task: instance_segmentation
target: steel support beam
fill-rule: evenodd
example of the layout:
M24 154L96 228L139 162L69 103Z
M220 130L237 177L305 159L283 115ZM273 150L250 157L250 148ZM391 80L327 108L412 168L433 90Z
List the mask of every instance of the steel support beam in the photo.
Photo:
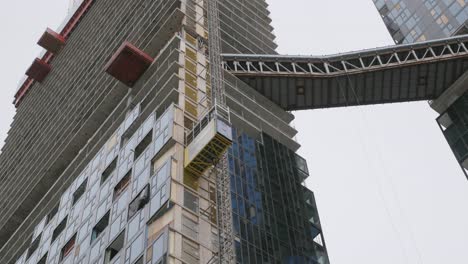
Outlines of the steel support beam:
M398 102L436 99L468 70L468 35L408 45L401 45L326 56L295 56L223 54L223 66L225 70L240 78L259 92L286 110L296 110Z

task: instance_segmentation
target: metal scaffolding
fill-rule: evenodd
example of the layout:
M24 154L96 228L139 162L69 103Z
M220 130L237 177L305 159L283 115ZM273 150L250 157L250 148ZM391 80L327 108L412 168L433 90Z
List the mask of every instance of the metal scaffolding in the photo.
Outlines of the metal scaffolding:
M219 246L217 263L235 263L234 240L230 183L230 178L227 153L225 153L215 166L214 171L216 176L217 194L217 202L218 212L217 216L218 222ZM225 89L221 55L221 41L220 24L218 0L208 0L207 7L209 42L209 52L211 72L211 78L212 94L215 107L219 106L226 109Z

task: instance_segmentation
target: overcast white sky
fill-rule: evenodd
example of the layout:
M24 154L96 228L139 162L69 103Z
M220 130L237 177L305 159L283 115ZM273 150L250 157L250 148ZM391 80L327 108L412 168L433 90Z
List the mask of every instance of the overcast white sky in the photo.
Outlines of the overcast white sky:
M311 175L307 185L313 189L316 195L331 262L335 264L387 264L412 263L437 264L444 263L457 264L468 263L468 213L466 204L468 200L468 184L445 141L435 121L436 115L425 102L309 111L296 113L295 127L300 131L298 139L302 145L300 152L308 161ZM280 54L327 54L393 44L371 0L269 0ZM0 143L5 138L14 114L12 102L17 83L40 50L35 44L46 27L57 28L65 15L67 4L66 0L18 0L12 1L0 0L0 49L4 58L0 66L2 85L0 92Z

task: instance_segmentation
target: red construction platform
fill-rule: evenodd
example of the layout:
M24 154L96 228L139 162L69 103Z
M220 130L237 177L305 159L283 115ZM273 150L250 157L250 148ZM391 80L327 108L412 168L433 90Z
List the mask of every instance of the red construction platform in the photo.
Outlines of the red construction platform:
M49 28L47 28L47 29L44 33L39 40L37 44L39 45L48 51L55 54L59 52L63 47L65 45L65 41L64 37Z
M128 42L124 42L110 60L105 67L105 71L114 77L128 86L132 87L150 66L154 59Z
M26 75L35 80L35 81L42 82L46 77L51 70L51 68L49 64L48 64L44 61L40 59L36 58L33 63L29 68L26 73Z

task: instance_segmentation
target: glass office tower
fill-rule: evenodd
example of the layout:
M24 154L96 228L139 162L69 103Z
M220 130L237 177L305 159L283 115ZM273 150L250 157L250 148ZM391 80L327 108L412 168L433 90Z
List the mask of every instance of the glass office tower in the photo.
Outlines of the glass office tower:
M235 258L238 263L329 263L313 193L303 185L308 173L306 162L296 154L299 144L293 139L297 132L290 124L294 116L273 103L236 77L225 71L227 109L213 105L209 57L206 0L77 0L64 24L56 31L48 29L38 42L46 51L33 62L15 97L17 112L0 158L1 193L0 240L0 263L34 264L55 263L139 263L213 263L218 260L219 234L219 213L216 178L211 169L196 171L207 164L200 159L227 151L231 191ZM220 1L222 51L228 53L275 53L276 48L266 2L262 0ZM186 135L195 135L190 141Z
M237 263L326 263L326 253L313 193L301 184L308 176L308 170L305 160L264 132L260 141L256 140L238 129L234 134L235 142L229 153L232 196L234 229L237 237L236 244Z
M409 43L442 38L452 36L458 34L464 34L468 33L467 29L468 11L466 0L424 0L420 1L404 0L373 0L389 31L396 43Z

